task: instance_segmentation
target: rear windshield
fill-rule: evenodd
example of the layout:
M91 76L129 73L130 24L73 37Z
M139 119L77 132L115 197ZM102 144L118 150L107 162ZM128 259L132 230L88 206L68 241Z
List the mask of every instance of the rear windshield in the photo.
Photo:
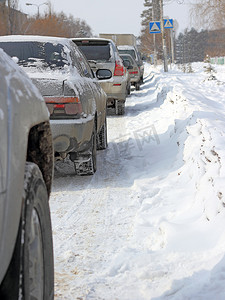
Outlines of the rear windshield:
M25 41L17 42L0 42L0 46L9 56L18 58L18 64L24 66L32 66L44 68L47 67L56 68L60 68L67 64L68 64L65 53L63 51L63 45L59 44L45 43L41 42Z
M121 56L123 60L129 60L129 61L132 65L134 62L130 56L122 55Z
M130 54L135 60L136 58L135 51L131 49L125 49L127 50L123 49L125 50L118 49L119 53L122 54Z
M78 45L81 50L85 55L88 60L103 61L109 61L111 57L110 52L110 44L107 42L102 42L84 41L76 41L75 43Z

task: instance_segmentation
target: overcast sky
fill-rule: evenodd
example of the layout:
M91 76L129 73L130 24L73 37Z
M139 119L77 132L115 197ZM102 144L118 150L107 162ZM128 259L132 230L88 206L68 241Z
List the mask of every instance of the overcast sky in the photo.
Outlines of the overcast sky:
M140 15L144 9L144 0L67 0L52 0L51 2L54 11L58 12L62 11L68 15L71 14L76 18L84 19L88 25L92 28L93 34L97 35L100 33L132 33L137 36L140 34L141 26L141 20ZM164 0L165 5L164 8L164 16L175 19L179 22L179 26L178 30L181 31L187 27L189 27L189 21L188 12L190 6L186 3L190 0ZM38 6L26 6L27 2L34 4L39 5L40 13L44 13L47 9L47 5L41 5L47 0L19 0L19 5L23 12L30 14L37 14ZM178 2L184 2L181 4Z

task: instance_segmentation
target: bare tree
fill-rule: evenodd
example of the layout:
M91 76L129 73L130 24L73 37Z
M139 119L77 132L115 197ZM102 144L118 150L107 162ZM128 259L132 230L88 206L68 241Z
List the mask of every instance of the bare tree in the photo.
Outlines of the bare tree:
M18 16L17 12L18 4L18 0L8 0L8 26L9 34L16 34L17 32L16 33L18 23L17 16Z
M89 25L83 20L76 18L74 18L71 14L68 18L63 12L59 13L50 12L52 14L47 14L43 17L39 18L32 18L28 19L26 23L24 23L24 34L53 36L64 37L92 37L92 31Z
M18 6L18 0L1 0L0 3L0 34L17 34L19 29L19 27L22 17L21 13L17 10Z
M193 23L200 28L209 29L217 29L224 28L225 26L225 0L198 0L197 3L192 5L191 14L192 23Z

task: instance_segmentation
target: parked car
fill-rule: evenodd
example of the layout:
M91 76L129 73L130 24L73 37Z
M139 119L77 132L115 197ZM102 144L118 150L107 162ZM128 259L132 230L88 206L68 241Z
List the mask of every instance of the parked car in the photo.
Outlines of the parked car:
M62 159L69 157L74 163L77 174L82 175L92 175L96 170L96 149L105 149L107 145L106 101L107 97L93 73L86 59L75 44L69 39L63 38L40 36L8 36L4 37L0 37L0 46L12 57L17 60L19 65L27 72L41 92L44 97L50 113L50 120L53 137L54 150L56 159ZM103 69L101 70L96 70L96 76L101 80L109 79L112 75L111 71Z
M54 278L52 232L49 205L49 197L51 189L53 165L53 155L52 138L47 107L40 93L28 77L11 59L4 51L0 48L0 134L1 138L0 149L0 261L0 299L54 299Z
M144 65L139 53L136 47L135 46L127 45L121 45L117 46L117 47L120 54L129 54L133 57L137 64L139 68L140 74L140 84L144 83L143 82L144 69Z
M133 59L131 55L127 54L120 54L121 58L122 58L123 62L127 67L128 73L129 71L131 85L134 85L136 90L139 90L140 88L140 71L137 64L134 59Z
M125 103L127 95L129 92L130 85L129 82L129 77L126 70L120 57L117 49L113 41L108 39L96 38L72 38L72 40L81 50L85 55L93 71L96 72L100 68L105 68L110 70L113 75L111 79L105 80L100 83L107 95L107 107L115 109L116 114L123 115L125 111Z

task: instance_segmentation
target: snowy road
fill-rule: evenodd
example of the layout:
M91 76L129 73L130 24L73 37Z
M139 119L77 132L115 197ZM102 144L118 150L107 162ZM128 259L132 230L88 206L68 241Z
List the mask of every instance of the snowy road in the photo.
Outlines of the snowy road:
M73 166L68 162L57 164L50 202L53 226L55 261L55 299L99 299L103 300L182 299L225 299L225 263L223 258L225 251L225 218L224 205L225 149L224 145L225 127L225 85L221 84L202 82L205 75L197 64L195 74L186 74L171 69L167 75L146 65L145 83L139 91L133 91L126 103L126 116L108 116L108 136L109 146L107 150L98 151L97 164L98 170L94 176L83 177L75 176ZM220 79L225 81L225 70L221 70Z

